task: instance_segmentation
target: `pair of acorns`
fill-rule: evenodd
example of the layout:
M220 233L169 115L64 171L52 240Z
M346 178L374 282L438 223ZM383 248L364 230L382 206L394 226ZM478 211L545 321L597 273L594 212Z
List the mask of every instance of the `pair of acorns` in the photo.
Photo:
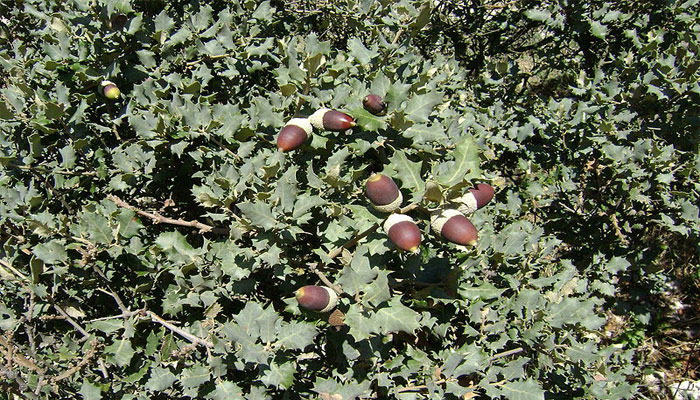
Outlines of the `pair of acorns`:
M460 245L474 245L479 237L477 231L472 222L463 214L469 214L486 205L493 198L494 190L490 185L482 183L471 189L461 197L454 199L451 206L431 212L431 226L434 231L450 242ZM366 195L375 209L382 212L394 212L400 209L403 197L396 183L388 176L381 174L375 174L368 179L365 186ZM406 214L393 213L385 221L383 228L390 241L396 245L399 249L412 252L417 252L421 241L421 234L420 230L412 218Z
M326 108L321 108L313 113L307 118L293 118L287 122L280 132L277 138L277 145L278 149L284 152L296 149L309 139L312 133L314 128L321 130L340 132L350 129L356 125L355 120L349 115L339 111ZM363 99L363 107L374 115L382 115L386 112L387 106L379 95L370 94Z

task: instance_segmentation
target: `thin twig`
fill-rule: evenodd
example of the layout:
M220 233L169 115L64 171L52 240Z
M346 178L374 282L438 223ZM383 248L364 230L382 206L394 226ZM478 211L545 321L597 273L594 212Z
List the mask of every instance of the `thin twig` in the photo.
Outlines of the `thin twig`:
M123 314L127 314L131 312L130 311L124 304L120 297L114 292L110 290L106 290L101 288L98 288L97 290L109 295L114 298L114 299L118 306L121 310Z
M83 341L87 340L91 335L79 324L63 310L63 308L56 304L53 299L49 297L49 301L53 306L74 328L80 332L84 336L78 341Z
M18 277L25 281L26 281L30 280L26 276L16 269L9 263L3 260L0 260L0 265L8 269L12 272Z
M71 368L65 371L56 377L52 378L51 381L55 383L71 376L75 373L79 371L83 367L88 364L97 352L99 345L98 339L93 339L90 348L83 358L78 364Z
M225 228L215 227L196 221L188 221L180 219L176 219L165 217L157 213L146 212L135 207L127 203L114 195L108 195L107 198L119 206L133 211L140 215L151 219L155 223L163 223L181 226L197 228L202 233L209 232L226 234L230 231Z
M124 318L125 319L137 314L143 313L145 311L143 310L134 310L136 311L131 311L125 312L121 314L111 316L107 316L94 319L87 321L87 323L91 323L100 321L104 321L114 319Z
M498 359L516 354L517 354L524 351L523 347L519 347L517 348L501 352L496 354L489 359L489 362L492 362Z
M41 167L21 165L10 163L6 166L23 170L32 171L44 174L55 174L73 176L92 176L96 175L96 172L92 171L79 172L59 170L54 170L48 169Z
M328 257L332 259L340 255L344 249L351 247L358 243L361 240L367 236L375 231L380 225L376 223L361 233L355 236L340 246L327 253Z
M214 344L206 340L200 338L187 332L180 328L166 321L161 317L151 311L147 311L148 316L154 321L162 325L168 329L178 334L193 343L205 346L206 347L214 347Z
M327 286L335 291L338 295L342 295L344 292L341 287L333 283L326 277L324 273L316 269L316 264L309 264L309 269L316 274L323 283Z

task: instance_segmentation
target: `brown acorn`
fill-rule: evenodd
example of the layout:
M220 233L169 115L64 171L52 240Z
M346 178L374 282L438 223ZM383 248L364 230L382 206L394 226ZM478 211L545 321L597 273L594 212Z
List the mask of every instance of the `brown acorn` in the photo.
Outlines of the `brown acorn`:
M292 118L281 130L277 139L277 148L284 152L296 149L304 143L312 133L312 127L307 118Z
M382 212L391 212L395 211L400 207L403 200L402 194L394 181L388 176L381 174L373 174L366 182L365 188L367 196L375 209Z
M296 298L300 307L313 311L325 312L329 311L335 307L337 303L337 294L331 289L325 286L306 285L296 291Z
M378 116L386 114L387 109L387 105L379 95L373 94L368 94L363 100L363 107L369 112L373 114Z
M325 130L341 132L351 128L355 126L355 122L352 117L342 112L325 108L321 108L308 117L312 126L320 130Z
M470 220L457 210L453 209L447 209L434 213L431 219L431 226L434 232L440 235L450 242L460 245L475 245L478 238L477 230Z
M421 234L420 230L411 217L403 214L396 214L396 213L389 216L385 222L383 227L391 242L395 244L399 249L416 253L418 251L421 240Z
M458 206L457 210L464 214L470 214L489 203L494 196L494 190L492 186L484 183L480 183L474 188L469 189L469 192L460 197L455 199L454 201Z
M120 95L120 91L115 83L107 80L103 80L99 86L100 93L106 98L113 100L117 99Z

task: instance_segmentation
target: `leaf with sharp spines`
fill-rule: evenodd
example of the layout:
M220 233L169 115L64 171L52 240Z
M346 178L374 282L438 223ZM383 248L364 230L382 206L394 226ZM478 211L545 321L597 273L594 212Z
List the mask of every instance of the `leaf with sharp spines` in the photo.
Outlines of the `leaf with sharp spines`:
M523 381L510 382L503 385L500 388L501 393L509 400L544 400L544 391L539 384L530 378L530 379Z
M356 304L352 304L345 316L345 323L349 328L349 334L358 342L362 340L370 338L372 334L373 323L370 317L369 317L363 313Z
M397 151L390 160L390 164L387 168L385 174L391 177L396 176L402 183L401 188L410 190L412 196L411 201L418 201L422 196L425 189L425 183L421 177L422 162L414 162L408 159L404 151Z
M150 373L150 377L145 385L146 388L153 391L162 391L170 387L176 380L175 376L169 369L156 366L151 369Z
M180 383L185 387L199 387L210 379L210 372L208 368L201 365L195 365L195 366L185 369L180 376Z
M106 347L105 351L112 356L111 357L110 361L121 367L125 366L129 364L135 352L131 344L131 340L127 339L116 340L112 345Z
M455 160L445 162L439 166L437 173L437 180L442 184L449 187L459 183L465 180L476 178L481 176L479 151L477 146L471 137L465 137L456 144L455 148L451 153Z
M421 316L417 312L402 304L399 297L393 297L389 302L387 306L377 310L375 314L371 319L373 323L373 332L384 334L386 333L400 331L412 333L420 327L418 320Z
M376 306L390 299L391 295L388 284L388 276L391 272L384 270L380 270L372 283L366 286L364 290L363 303L369 303Z
M377 50L371 50L364 46L361 40L353 36L348 42L348 46L349 54L355 58L359 63L366 65L370 63L372 58L378 55Z
M362 107L358 107L350 110L349 112L355 119L358 126L364 130L368 131L375 132L386 129L387 127L386 117L381 116L377 116L370 113Z
M483 282L480 286L466 287L460 287L459 290L460 295L467 299L472 300L483 299L485 300L495 298L501 295L505 290L497 288L492 284L488 282Z
M303 350L307 346L313 343L314 338L318 333L316 329L313 325L306 323L293 321L289 323L283 323L278 333L278 343L282 346L289 349Z
M229 381L224 380L217 383L214 392L210 393L211 400L228 400L236 398L243 398L243 393L240 387L234 383Z
M404 110L407 119L416 123L427 122L430 115L436 105L440 104L443 100L444 94L437 92L430 92L425 94L416 95L408 101Z
M270 205L260 201L255 202L248 202L237 204L238 207L251 222L254 225L268 230L277 227L278 223L271 209Z

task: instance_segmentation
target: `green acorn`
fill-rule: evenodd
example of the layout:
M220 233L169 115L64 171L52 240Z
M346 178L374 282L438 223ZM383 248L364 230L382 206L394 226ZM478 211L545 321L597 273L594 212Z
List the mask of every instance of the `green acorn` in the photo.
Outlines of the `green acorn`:
M103 80L100 84L99 88L100 92L104 97L108 99L115 100L120 97L120 91L115 83L107 80Z

